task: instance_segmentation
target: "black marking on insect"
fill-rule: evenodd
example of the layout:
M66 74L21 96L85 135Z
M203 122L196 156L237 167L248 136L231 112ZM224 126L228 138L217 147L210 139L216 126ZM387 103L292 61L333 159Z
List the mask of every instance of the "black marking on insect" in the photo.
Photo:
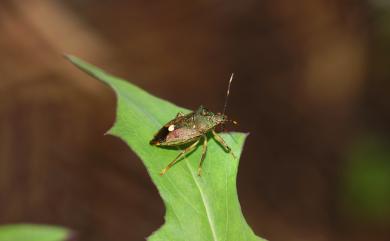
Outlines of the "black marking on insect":
M181 157L192 151L198 145L201 140L203 141L203 146L201 159L198 168L198 174L200 177L202 170L202 165L205 158L207 147L207 134L211 132L215 140L229 153L235 158L236 158L231 149L222 138L216 133L215 128L218 126L223 126L227 122L232 122L238 124L234 121L228 120L227 116L224 114L226 109L231 83L233 78L233 73L230 78L226 97L224 107L223 113L214 114L202 106L199 107L196 111L186 114L179 112L176 117L164 125L154 136L150 143L152 145L163 147L170 147L181 146L185 144L191 144L180 152L178 156L161 171L160 175L164 175L169 169L179 161Z

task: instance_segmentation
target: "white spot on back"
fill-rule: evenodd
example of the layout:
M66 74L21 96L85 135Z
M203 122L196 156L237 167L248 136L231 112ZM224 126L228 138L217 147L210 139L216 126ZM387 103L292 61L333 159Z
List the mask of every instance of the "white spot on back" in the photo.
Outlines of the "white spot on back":
M172 132L175 128L175 124L174 126L173 124L168 127L168 131Z

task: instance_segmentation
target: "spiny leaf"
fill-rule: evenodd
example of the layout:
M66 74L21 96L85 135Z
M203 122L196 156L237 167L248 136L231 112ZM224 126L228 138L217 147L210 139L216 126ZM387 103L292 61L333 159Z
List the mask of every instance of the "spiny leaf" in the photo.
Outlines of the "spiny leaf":
M254 234L243 217L238 199L236 187L236 180L238 161L224 151L215 140L210 140L208 145L207 154L203 167L202 177L197 176L197 167L201 153L200 147L177 164L163 176L159 176L159 172L178 155L178 150L172 149L164 149L149 145L154 133L167 122L175 117L179 110L187 114L189 110L179 107L169 102L156 97L128 82L112 76L94 66L83 61L73 56L67 56L70 61L82 70L105 83L115 91L118 100L115 125L109 130L109 133L120 138L140 157L147 169L163 200L166 207L165 224L148 238L149 241L247 241L262 240ZM240 156L246 135L242 133L226 133L221 135L238 158Z
M8 225L0 226L0 241L64 241L69 240L70 236L69 231L63 228L52 226L41 225L29 224L16 224L12 225Z

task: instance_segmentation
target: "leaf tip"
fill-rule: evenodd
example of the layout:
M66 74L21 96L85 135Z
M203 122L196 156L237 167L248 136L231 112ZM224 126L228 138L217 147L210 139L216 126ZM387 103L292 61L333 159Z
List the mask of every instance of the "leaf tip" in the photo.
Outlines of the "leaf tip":
M114 136L115 135L113 129L114 128L110 128L110 129L106 131L103 135L105 136L109 135L113 135Z
M73 55L66 53L62 53L62 57L71 62L74 63L77 58L78 57L76 57Z
M104 133L104 137L105 136L109 135L117 137L121 139L120 130L119 133L116 127L118 127L114 124L113 126Z

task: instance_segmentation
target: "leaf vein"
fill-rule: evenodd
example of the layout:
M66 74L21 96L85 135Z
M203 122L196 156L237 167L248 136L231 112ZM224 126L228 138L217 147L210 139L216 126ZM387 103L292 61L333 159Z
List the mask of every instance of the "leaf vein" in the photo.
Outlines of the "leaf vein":
M194 175L194 171L189 164L187 157L185 161L186 162L186 166L187 166L191 174L192 178L198 189L203 202L202 202L205 208L206 216L208 220L210 226L211 232L213 236L214 241L218 241L218 240L214 224L214 221L212 220L212 216L211 216L208 204L208 202L207 198L203 192L199 184Z

